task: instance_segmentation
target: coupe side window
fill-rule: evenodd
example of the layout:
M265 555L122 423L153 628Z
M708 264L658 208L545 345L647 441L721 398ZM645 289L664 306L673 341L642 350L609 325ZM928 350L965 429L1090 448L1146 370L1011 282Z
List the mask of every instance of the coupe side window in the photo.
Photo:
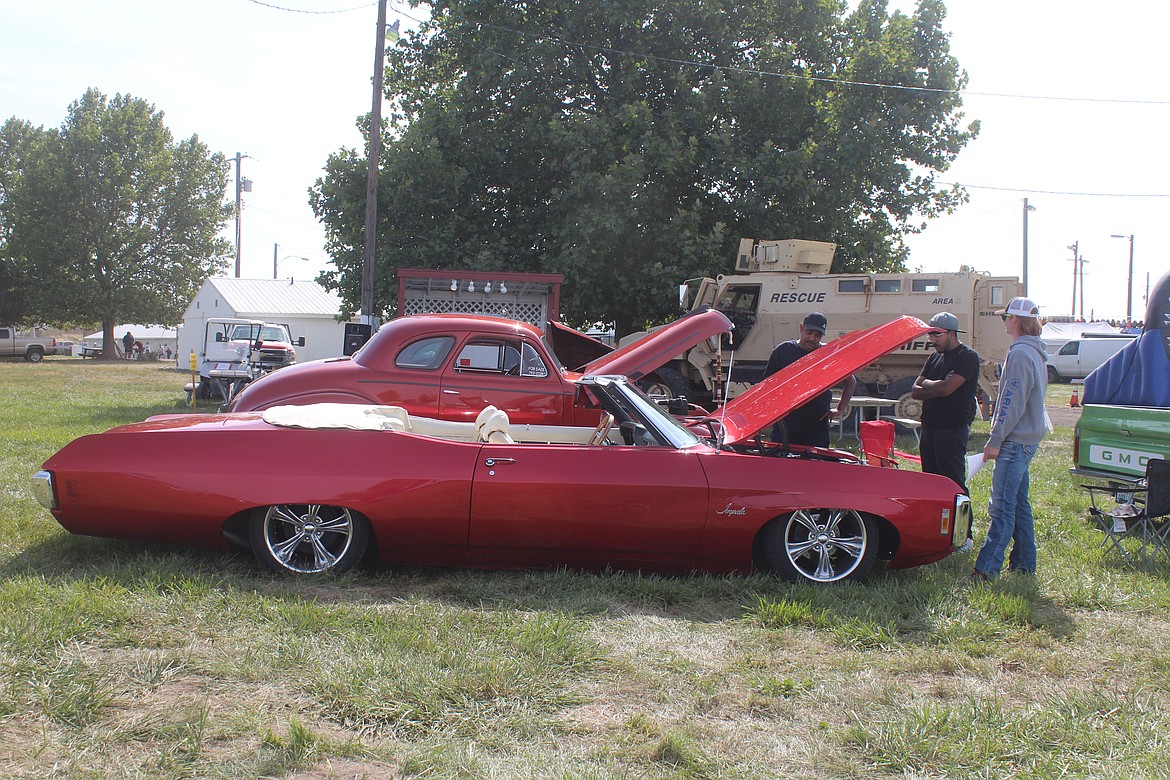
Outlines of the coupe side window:
M548 376L549 372L547 367L537 351L529 343L524 343L522 346L523 357L522 362L521 375L525 377L532 377L543 378Z
M417 369L435 369L440 367L454 345L454 338L450 336L441 336L425 338L411 343L400 351L395 360L395 365L400 368Z
M455 360L454 367L456 371L485 373L497 373L519 375L520 367L520 353L515 345L501 342L475 340L462 347Z

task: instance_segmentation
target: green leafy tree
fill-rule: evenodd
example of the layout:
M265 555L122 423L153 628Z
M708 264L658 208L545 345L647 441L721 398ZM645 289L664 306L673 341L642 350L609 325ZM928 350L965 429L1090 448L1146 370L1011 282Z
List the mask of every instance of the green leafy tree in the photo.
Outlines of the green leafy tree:
M619 334L677 315L676 285L688 278L730 270L739 238L803 238L838 242L836 271L899 269L907 254L902 237L963 199L959 190L940 188L934 181L978 130L977 123L964 127L959 94L966 77L949 51L942 0L921 0L913 16L889 12L884 0L863 0L853 13L842 0L766 1L640 0L582 3L571 0L449 0L431 3L431 21L391 51L385 91L394 107L383 130L385 154L380 172L376 301L392 301L395 269L408 266L563 273L562 311L570 322L613 321ZM310 199L326 225L336 268L322 278L353 306L359 298L366 159L359 151L343 150L332 156Z
M122 94L110 99L93 88L71 106L61 130L46 131L42 140L28 148L20 181L10 194L9 252L23 260L45 290L37 299L40 317L53 322L101 321L106 355L114 355L113 328L118 322L176 323L204 280L227 264L228 244L216 236L230 215L225 206L228 166L222 154L211 154L196 136L175 143L159 112L148 102Z
M24 163L31 155L36 145L44 139L44 132L39 128L34 128L29 122L12 118L0 126L0 324L30 325L37 309L35 298L41 290L35 282L24 257L16 255L10 247L13 227L12 196L22 181Z

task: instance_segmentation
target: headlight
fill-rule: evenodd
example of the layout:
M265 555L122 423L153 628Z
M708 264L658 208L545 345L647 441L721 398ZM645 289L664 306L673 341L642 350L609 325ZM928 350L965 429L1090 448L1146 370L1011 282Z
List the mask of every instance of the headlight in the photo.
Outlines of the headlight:
M38 502L47 509L56 509L58 505L56 500L52 473L42 469L33 476L33 493Z

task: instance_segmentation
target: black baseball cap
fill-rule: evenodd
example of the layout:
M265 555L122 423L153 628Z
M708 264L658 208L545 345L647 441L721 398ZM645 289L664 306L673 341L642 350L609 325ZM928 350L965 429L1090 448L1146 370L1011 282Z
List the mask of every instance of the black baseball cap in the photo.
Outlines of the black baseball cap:
M821 312L814 312L807 315L802 322L802 327L807 330L814 330L819 332L824 335L827 329L827 318Z

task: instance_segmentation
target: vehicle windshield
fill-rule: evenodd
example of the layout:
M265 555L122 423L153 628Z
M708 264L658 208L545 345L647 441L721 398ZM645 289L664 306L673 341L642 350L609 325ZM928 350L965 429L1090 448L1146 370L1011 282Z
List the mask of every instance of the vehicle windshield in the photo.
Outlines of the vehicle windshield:
M265 326L261 331L261 339L268 341L276 341L285 342L289 341L289 337L283 327L275 326Z
M231 341L253 341L257 338L256 334L259 329L259 339L267 341L289 342L289 337L283 326L273 325L266 325L261 328L253 325L238 325L232 330Z
M691 447L702 442L701 438L681 424L678 420L623 377L591 377L584 382L592 386L601 403L613 414L619 423L630 422L640 426L662 446L670 446L681 449Z
M555 365L554 370L560 373L565 372L565 367L563 362L553 349L551 341L545 336L541 336L541 342L548 355L555 361Z

